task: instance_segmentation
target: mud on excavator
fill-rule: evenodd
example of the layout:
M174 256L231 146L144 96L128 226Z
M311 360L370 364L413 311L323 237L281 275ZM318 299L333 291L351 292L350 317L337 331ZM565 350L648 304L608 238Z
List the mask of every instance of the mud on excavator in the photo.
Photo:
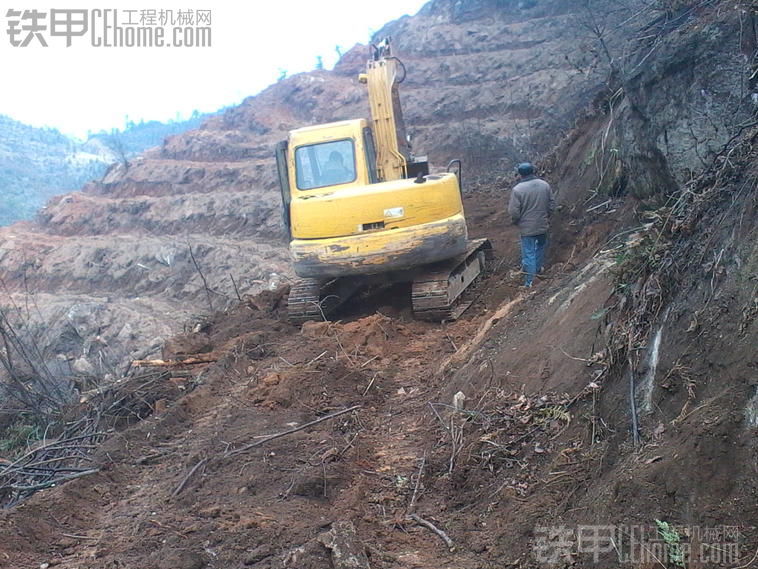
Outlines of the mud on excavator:
M405 66L392 54L389 38L371 47L366 71L358 79L367 85L372 120L358 119L306 127L291 131L288 140L279 143L275 149L283 209L283 217L290 241L290 252L297 279L291 287L288 304L289 320L294 323L325 319L362 287L411 281L413 313L416 318L437 321L456 319L467 306L459 297L484 270L493 250L488 239L469 240L461 195L461 161L453 160L444 174L430 174L426 157L413 156L405 130L397 87L405 78Z

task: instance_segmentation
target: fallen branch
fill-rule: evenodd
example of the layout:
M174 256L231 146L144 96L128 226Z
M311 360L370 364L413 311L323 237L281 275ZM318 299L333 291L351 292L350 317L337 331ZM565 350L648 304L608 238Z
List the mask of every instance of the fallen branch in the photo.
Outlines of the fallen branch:
M592 207L586 210L587 213L591 212L604 206L610 205L611 201L609 198L608 200Z
M5 467L4 469L0 474L3 474L20 464L26 459L45 450L52 450L50 449L61 450L71 448L76 449L86 445L76 445L72 447L67 446L63 447L59 445L64 445L72 442L105 435L108 433L99 431L53 441L36 447L32 450L23 455Z
M451 551L455 548L454 544L452 540L444 531L440 529L430 522L422 518L417 515L412 513L408 517L414 521L418 524L428 529L439 536L443 540L447 546Z
M286 436L305 429L316 424L335 418L339 416L356 410L362 407L360 405L356 405L349 408L329 414L312 421L286 431L270 435L262 439L231 451L226 452L224 456L227 457L235 456L253 448L260 446L272 440Z
M61 477L42 483L30 486L26 486L12 485L6 487L18 491L33 491L43 489L67 481L97 473L101 470L99 469L92 469Z
M206 457L197 463L182 480L180 483L172 493L172 497L176 497L180 493L182 492L188 482L198 469L202 467L208 460Z
M147 360L136 360L132 361L132 366L137 367L170 367L186 365L192 365L217 362L218 358L217 354L210 354L206 355L198 355L179 360L163 360L159 359Z

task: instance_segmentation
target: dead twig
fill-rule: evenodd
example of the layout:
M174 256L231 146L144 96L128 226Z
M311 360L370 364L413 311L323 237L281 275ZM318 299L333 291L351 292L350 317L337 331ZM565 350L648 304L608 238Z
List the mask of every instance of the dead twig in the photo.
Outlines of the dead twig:
M362 368L369 364L370 363L375 360L380 356L378 355L377 355L364 362L360 367Z
M446 338L447 338L451 345L455 353L456 352L458 351L458 347L457 346L451 337L446 333L445 334Z
M378 374L378 373L379 372L375 373L364 391L362 395L365 397L373 385L376 378Z
M22 463L26 459L44 450L68 448L68 446L64 447L60 445L67 445L73 442L106 435L106 432L99 431L53 441L52 442L36 446L34 449L26 453L4 468L4 472ZM80 448L82 445L76 445L70 448Z
M411 514L414 510L419 488L425 465L426 459L426 452L422 457L418 472L412 497L407 510L407 514Z
M242 298L240 294L239 290L232 273L229 273L230 278L233 285L234 290L237 297L238 301L242 302Z
M264 444L272 440L286 436L305 429L309 427L361 408L361 405L354 405L352 407L326 415L297 427L278 433L267 436L262 439L239 448L225 453L224 457L226 458L237 455Z
M635 449L639 448L640 444L640 435L637 411L635 395L635 377L634 364L632 360L632 344L631 333L630 335L627 356L629 372L629 397L630 411L632 423L632 432Z
M75 473L73 474L59 477L46 482L30 486L11 485L7 487L13 490L25 492L39 490L67 481L97 473L101 470L98 468Z
M194 266L198 273L203 283L210 312L212 313L213 309L211 295L211 290L208 285L207 281L193 253L192 246L188 243L189 254Z
M450 537L442 530L430 522L426 520L415 514L411 513L408 517L414 521L419 525L428 529L440 537L451 551L455 549L454 543Z
M452 475L457 457L461 450L463 442L463 424L457 427L454 423L455 415L452 415L450 422L451 447L451 455L449 461L448 473Z
M358 431L341 451L338 453L337 458L340 459L344 454L348 450L353 447L353 445L355 441L360 433L360 431Z
M96 541L102 538L98 537L94 537L81 535L62 533L61 535L64 537L83 540L92 540Z
M430 401L428 403L429 406L432 410L434 414L440 422L444 429L449 433L451 432L449 427L448 426L442 418L439 413L436 409L434 405L435 404Z
M176 497L180 493L182 492L188 482L197 471L208 462L208 458L204 458L197 463L182 480L180 483L172 493L172 497Z
M612 200L608 199L608 200L592 207L586 210L587 214L602 207L610 204Z
M579 361L588 364L594 363L592 359L582 358L569 355L561 346L560 350L565 356L575 361Z
M326 350L319 355L309 361L309 362L305 364L305 367L309 367L312 364L319 360L325 355L329 352Z

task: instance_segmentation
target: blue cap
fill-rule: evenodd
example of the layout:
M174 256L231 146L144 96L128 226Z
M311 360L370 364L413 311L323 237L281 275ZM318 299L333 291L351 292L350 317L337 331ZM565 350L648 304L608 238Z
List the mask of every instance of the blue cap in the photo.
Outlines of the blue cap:
M517 165L517 171L520 176L528 176L534 174L535 170L534 166L528 162L524 162Z

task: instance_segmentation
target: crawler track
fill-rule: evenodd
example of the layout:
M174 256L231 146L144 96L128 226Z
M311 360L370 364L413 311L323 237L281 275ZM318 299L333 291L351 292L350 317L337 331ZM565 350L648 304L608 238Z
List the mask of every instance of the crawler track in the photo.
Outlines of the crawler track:
M318 320L322 320L324 316L320 302L321 283L315 279L298 279L291 287L288 300L288 318L291 323L296 324L301 324L307 321Z
M401 275L387 276L388 282L405 282L412 281L412 304L414 315L417 319L431 321L447 321L456 320L472 303L461 302L461 295L485 271L487 262L492 253L492 246L486 238L470 241L466 253L455 258L432 265L427 270L409 271ZM299 279L292 285L288 302L288 318L291 323L299 325L307 321L320 321L326 319L342 304L352 297L357 290L369 283L370 279L364 277L340 278L323 283L315 279Z
M491 257L491 245L487 239L478 239L470 242L467 251L464 255L437 265L431 271L423 273L414 279L412 286L412 301L414 316L418 319L432 321L449 321L457 319L472 303L460 302L461 294L485 271L488 258Z

